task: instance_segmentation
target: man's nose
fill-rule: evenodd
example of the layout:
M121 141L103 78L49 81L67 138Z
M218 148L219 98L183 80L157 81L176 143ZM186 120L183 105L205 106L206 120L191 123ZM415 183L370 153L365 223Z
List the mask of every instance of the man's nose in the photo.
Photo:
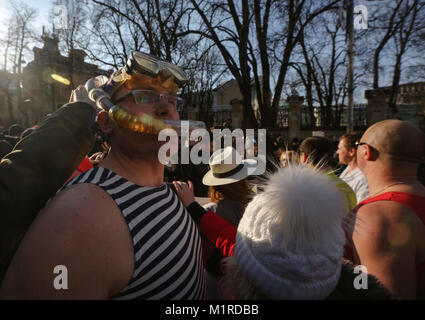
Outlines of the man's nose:
M156 114L160 116L164 116L172 114L175 107L173 104L169 103L167 99L164 97L162 97L159 99L158 106L156 109Z

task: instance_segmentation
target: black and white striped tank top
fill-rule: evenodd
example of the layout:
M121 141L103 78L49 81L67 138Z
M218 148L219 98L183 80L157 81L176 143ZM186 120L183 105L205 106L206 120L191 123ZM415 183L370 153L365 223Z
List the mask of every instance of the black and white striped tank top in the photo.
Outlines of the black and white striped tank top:
M131 279L126 287L112 299L148 299L157 300L161 299L178 300L206 299L206 285L202 259L201 239L197 227L175 193L165 184L159 187L144 187L133 183L118 175L112 171L102 167L95 167L69 181L59 191L71 185L82 183L91 183L97 185L110 195L121 211L128 225L133 241L135 260L134 271Z

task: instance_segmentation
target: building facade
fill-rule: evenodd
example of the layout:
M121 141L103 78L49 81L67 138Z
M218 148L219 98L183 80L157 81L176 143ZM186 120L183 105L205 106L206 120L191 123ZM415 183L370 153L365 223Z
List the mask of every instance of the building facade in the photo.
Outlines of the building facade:
M45 118L46 115L56 110L61 106L69 101L70 95L73 89L80 85L84 85L87 80L100 74L106 74L106 72L99 69L96 65L88 63L84 61L86 54L83 50L75 49L71 50L67 56L62 56L59 51L57 36L42 35L43 44L43 48L33 48L34 56L34 60L29 63L24 69L22 78L23 94L23 98L28 115L27 116L29 126L36 124Z
M233 79L222 84L213 90L213 104L211 110L212 125L216 127L221 127L226 120L231 119L231 124L232 128L238 128L243 127L244 121L245 121L244 116L242 98L243 98L238 85L237 81ZM254 80L251 83L251 104L255 115L257 115L259 107Z
M425 82L419 82L415 83L408 83L399 85L399 90L396 96L396 101L397 113L394 113L389 107L389 103L388 103L391 91L391 87L385 87L366 91L365 96L368 101L367 121L369 126L379 121L390 118L398 118L402 120L408 121L425 131Z

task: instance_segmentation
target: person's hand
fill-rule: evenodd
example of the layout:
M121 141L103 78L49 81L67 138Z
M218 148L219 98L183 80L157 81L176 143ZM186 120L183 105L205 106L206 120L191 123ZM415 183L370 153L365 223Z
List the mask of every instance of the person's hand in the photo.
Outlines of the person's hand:
M88 93L87 85L81 85L76 88L76 89L72 91L69 102L74 102L79 101L87 103L96 109L96 104L89 97L89 91ZM94 87L98 88L104 85L108 80L107 76L101 75L90 79L92 84L94 85ZM89 83L88 81L86 84Z
M69 102L78 102L76 101L84 102L90 105L94 108L96 108L96 104L89 98L87 90L85 86L81 85L76 88L76 89L72 91Z
M92 164L96 164L100 163L103 159L105 155L103 152L99 152L95 153L89 157L89 159Z
M190 180L186 183L181 181L173 181L173 183L177 192L178 197L179 197L183 204L186 208L193 202L195 201L195 199L193 185Z

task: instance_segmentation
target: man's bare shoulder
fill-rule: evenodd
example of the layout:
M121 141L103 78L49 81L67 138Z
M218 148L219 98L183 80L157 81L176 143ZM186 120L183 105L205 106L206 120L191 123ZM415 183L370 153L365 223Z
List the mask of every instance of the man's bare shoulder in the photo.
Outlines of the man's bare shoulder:
M375 202L369 203L362 206L357 212L358 217L371 223L384 223L389 224L404 221L411 215L411 210L402 204L394 201L377 201Z
M67 229L74 227L79 233L83 231L87 228L91 229L91 234L94 235L98 232L102 233L102 230L114 231L118 225L123 223L124 220L118 207L108 193L96 185L88 183L82 183L67 187L58 193L46 206L40 213L38 219L42 223L47 227L47 220L49 226L61 229L65 223Z
M363 221L367 221L369 225L373 226L375 229L377 226L384 227L396 223L416 224L418 222L418 218L416 214L410 209L404 205L398 202L394 201L378 201L370 203L363 205L357 212L357 218Z
M64 189L53 198L39 214L29 229L15 255L4 281L4 288L5 296L16 298L106 298L120 291L127 283L132 273L134 263L132 241L124 219L113 199L102 189L92 184L77 184ZM58 265L63 265L67 267L69 275L69 289L64 291L56 290L51 286L53 268ZM28 264L32 266L30 270L25 269Z
M107 192L102 189L96 185L89 183L81 183L79 184L72 185L62 190L54 196L52 200L48 204L45 209L49 209L49 207L53 206L55 207L62 206L66 209L77 208L81 208L84 210L87 206L106 207L111 207L114 203L114 202Z
M414 245L414 237L412 237L412 233L414 234L418 224L418 219L417 215L404 205L394 201L377 201L365 205L360 208L357 213L355 231L352 238L357 242L363 240L371 244L371 242L381 243L382 247L394 248Z
M401 204L394 201L377 201L362 206L358 211L356 217L355 229L352 237L358 256L358 260L356 263L366 266L369 273L373 274L389 289L397 295L401 297L412 298L415 294L415 259L417 252L417 237L415 236L418 223L415 223L417 216L408 208Z

